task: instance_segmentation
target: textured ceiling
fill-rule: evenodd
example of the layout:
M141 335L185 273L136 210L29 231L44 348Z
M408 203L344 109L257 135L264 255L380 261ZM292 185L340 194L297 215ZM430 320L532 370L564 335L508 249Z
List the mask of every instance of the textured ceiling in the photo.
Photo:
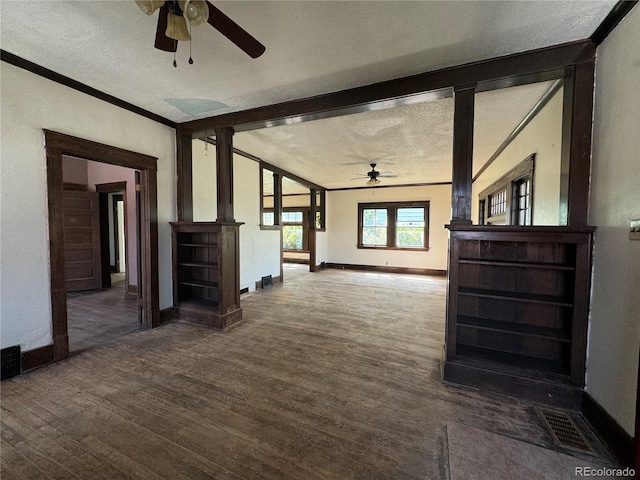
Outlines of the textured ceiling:
M470 2L404 1L242 1L213 3L266 46L266 53L257 59L250 58L209 25L194 28L192 46L195 65L188 65L189 47L188 42L180 43L177 54L178 68L172 66L173 54L153 49L157 15L145 16L132 0L84 1L0 0L1 48L21 57L172 120L180 121L315 95L465 63L589 37L614 5L616 0L585 1L474 1Z
M327 188L338 188L363 186L367 179L352 179L370 170L369 163L377 163L377 171L390 171L399 177L382 179L383 185L441 182L451 182L453 138L453 98L307 122L238 133L234 136L234 146L301 177ZM489 158L549 88L553 82L544 82L477 94L475 110L474 172Z
M132 0L84 1L52 0L0 0L0 48L116 97L177 122L327 93L442 68L582 39L589 37L613 7L617 0L485 1L222 1L212 3L266 45L265 55L253 60L207 24L192 29L194 65L188 65L189 44L181 41L177 54L178 69L172 66L173 54L153 49L157 15L145 16ZM452 99L443 100L240 134L233 139L237 147L327 188L358 186L361 181L348 179L367 172L372 161L398 175L398 179L384 179L386 185L394 184L450 181L452 140ZM544 92L548 85L534 85L481 94L477 97L475 157L484 163Z

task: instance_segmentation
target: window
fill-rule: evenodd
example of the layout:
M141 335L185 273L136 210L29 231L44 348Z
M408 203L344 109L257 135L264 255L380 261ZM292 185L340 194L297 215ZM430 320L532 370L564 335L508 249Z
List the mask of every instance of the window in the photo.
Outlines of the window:
M263 211L263 218L262 225L268 226L272 226L274 225L275 215L273 211Z
M535 154L532 154L496 182L479 194L479 225L532 225L532 212L533 178Z
M308 250L308 236L307 232L308 228L308 210L302 209L288 209L282 212L282 221L283 223L282 230L283 250L305 251Z
M358 248L408 249L413 250L428 250L428 232L429 202L390 202L386 203L358 203Z

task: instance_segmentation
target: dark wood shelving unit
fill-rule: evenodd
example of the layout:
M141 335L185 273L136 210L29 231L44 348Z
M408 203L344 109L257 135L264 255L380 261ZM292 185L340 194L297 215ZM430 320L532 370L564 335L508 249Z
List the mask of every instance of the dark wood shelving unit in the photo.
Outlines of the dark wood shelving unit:
M443 365L443 378L448 381L486 388L544 403L549 403L565 407L578 407L584 385L587 321L592 249L593 227L452 226L448 226L450 233L449 286L448 296L446 342Z
M242 223L200 222L172 222L173 293L174 299L174 317L179 320L209 325L224 330L228 328L242 319L242 311L240 307L239 268L238 256L239 246L239 227Z

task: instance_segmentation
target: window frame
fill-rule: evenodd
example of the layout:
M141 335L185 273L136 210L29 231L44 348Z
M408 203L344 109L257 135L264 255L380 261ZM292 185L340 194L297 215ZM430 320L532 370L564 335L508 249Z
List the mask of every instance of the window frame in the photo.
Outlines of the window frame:
M302 249L288 249L282 248L283 252L304 253L309 253L309 221L310 207L286 207L282 209L283 213L288 212L302 212L302 222L290 222L284 221L284 214L283 216L283 220L280 226L283 231L285 226L302 226ZM270 209L266 209L267 212Z
M404 202L380 202L358 203L357 249L383 250L426 251L430 250L429 243L429 235L430 201L408 201ZM424 246L420 247L410 247L396 246L396 236L397 210L404 208L424 208ZM387 210L387 241L386 245L363 245L362 241L363 237L363 213L365 209L383 209Z
M534 177L535 153L533 153L526 158L494 183L483 191L478 195L479 203L478 225L518 225L531 226L533 221ZM526 217L528 223L522 224L519 223L519 216L518 193L519 185L527 180L530 182L529 201L529 206ZM492 216L490 214L491 202L491 197L503 191L506 191L506 203L504 213Z

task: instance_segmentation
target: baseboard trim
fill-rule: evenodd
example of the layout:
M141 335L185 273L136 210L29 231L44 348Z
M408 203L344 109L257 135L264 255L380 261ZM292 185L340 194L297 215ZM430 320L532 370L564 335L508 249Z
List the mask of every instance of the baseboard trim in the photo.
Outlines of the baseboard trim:
M432 276L441 276L446 277L446 270L411 268L404 267L386 266L358 265L352 264L335 263L325 262L325 268L342 269L357 270L372 271L384 273L389 273L410 274Z
M137 295L138 291L138 286L136 285L128 284L127 287L126 291L128 294L132 294Z
M22 372L26 372L53 362L54 360L54 345L52 344L46 346L23 352L21 356L22 368Z
M305 264L309 265L309 259L297 258L290 258L284 257L283 259L283 263Z
M279 276L273 276L272 279L272 284L280 283L281 281L281 277ZM255 282L256 290L262 289L262 281L257 281Z
M173 307L170 307L165 309L161 309L159 313L159 325L163 325L170 322L174 320L175 316L175 311Z
M586 392L584 392L583 397L582 412L584 416L597 433L602 439L623 466L634 467L635 459L634 439L619 425L603 407Z

